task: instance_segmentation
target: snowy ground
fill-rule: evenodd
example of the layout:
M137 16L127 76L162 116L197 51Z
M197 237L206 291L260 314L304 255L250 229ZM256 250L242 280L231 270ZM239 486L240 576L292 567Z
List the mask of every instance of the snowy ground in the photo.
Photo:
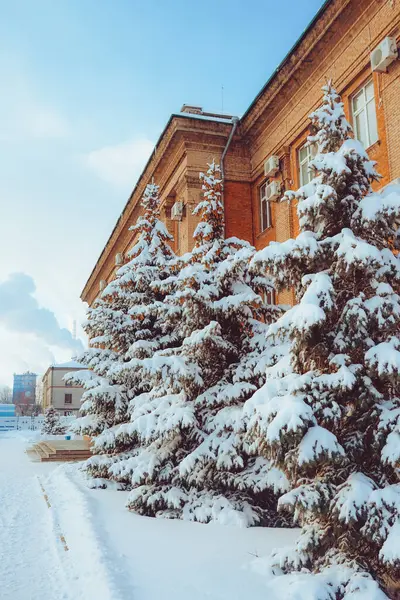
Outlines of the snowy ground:
M153 519L137 516L124 509L125 493L102 490L90 490L85 487L75 464L31 463L23 451L33 435L26 432L0 433L0 594L2 600L78 600L92 598L99 600L232 600L247 598L259 600L266 598L265 580L249 567L256 556L268 554L272 548L289 544L296 538L296 530L244 529ZM269 595L267 600L278 600Z

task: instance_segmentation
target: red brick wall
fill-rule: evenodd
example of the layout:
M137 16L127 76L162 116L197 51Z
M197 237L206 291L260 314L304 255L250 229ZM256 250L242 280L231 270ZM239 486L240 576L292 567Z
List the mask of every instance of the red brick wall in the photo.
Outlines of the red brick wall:
M382 105L381 111L384 116L384 120L385 132L387 140L388 160L387 168L389 181L400 177L400 61L396 61L390 68L389 73L380 76L381 99ZM383 165L379 160L378 168L382 174L383 169Z
M253 244L253 220L251 198L251 187L250 183L240 182L226 181L224 188L225 221L226 225L226 237L230 237L234 236L245 240Z
M272 203L272 227L261 233L260 222L259 187L265 179L263 175L263 163L272 154L279 155L282 171L278 176L285 189L298 189L299 182L298 150L306 139L309 125L308 115L320 104L322 97L321 87L328 78L332 78L335 86L342 95L347 117L351 121L351 96L372 76L374 84L379 140L368 149L371 158L377 161L377 168L383 178L374 188L381 187L400 175L400 60L392 64L385 74L371 74L370 53L386 35L393 35L400 41L400 3L383 0L332 0L323 14L278 72L267 88L240 122L226 158L225 204L226 235L240 237L253 243L258 250L275 241L283 241L298 234L298 222L295 204ZM200 188L197 178L199 170L205 170L208 158L219 160L232 126L202 121L191 122L176 118L176 124L171 125L171 137L163 141L154 159L160 161L155 173L155 180L161 183L162 194L184 201L187 214L181 223L168 224L175 237L174 249L180 254L190 249L196 220L190 215L200 196ZM125 227L135 221L138 213L134 210L118 236L109 242L110 255L102 258L82 297L90 303L97 294L99 280L112 277L115 253L127 251L131 242L131 235ZM284 303L290 301L291 291L278 299ZM173 128L186 131L175 135ZM152 174L149 166L148 181Z
M336 20L310 49L306 60L296 62L296 56L291 57L292 64L297 66L296 71L285 81L273 99L263 105L260 99L254 109L258 116L256 122L248 118L249 125L246 130L246 118L242 126L251 161L252 202L254 244L258 250L273 241L281 241L299 234L297 214L295 202L290 207L285 203L271 204L272 227L264 232L260 230L259 186L265 181L263 174L263 163L272 154L280 156L282 174L277 175L286 189L296 189L300 186L299 175L298 150L307 139L309 123L308 115L321 103L322 97L321 87L329 77L342 97L347 118L352 123L351 98L368 80L373 79L379 141L367 149L370 158L377 162L377 169L383 178L372 186L378 189L400 175L400 59L391 65L386 74L371 73L370 53L386 35L394 35L400 41L400 4L380 0L359 2L352 0L347 4L343 2L343 8ZM291 292L279 297L280 302L289 300ZM304 44L312 43L312 32L309 41L305 39ZM341 0L333 0L333 4L340 5ZM265 99L269 92L267 88Z

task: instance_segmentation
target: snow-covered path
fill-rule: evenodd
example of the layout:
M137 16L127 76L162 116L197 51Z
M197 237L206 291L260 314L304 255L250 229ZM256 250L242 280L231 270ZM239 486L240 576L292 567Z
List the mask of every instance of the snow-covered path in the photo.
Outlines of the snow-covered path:
M274 548L292 543L297 536L297 531L259 528L243 529L142 517L129 513L124 507L127 493L108 490L90 490L85 486L76 464L31 463L24 452L29 436L18 433L0 433L0 600L152 600L240 600L247 597L256 600L280 600L267 593L264 578L250 567L255 556L265 556Z
M100 522L95 523L87 502L86 493L80 490L80 485L74 481L77 465L50 463L32 463L24 451L32 434L19 432L0 433L0 600L85 600L94 597L98 600L122 600L130 597L123 592L124 574L120 572L115 556L110 556L107 547L100 538L102 527Z
M0 437L0 595L3 600L69 600L68 587L62 562L62 555L57 547L61 542L57 540L53 529L52 518L40 487L33 463L29 462L22 449L23 442L20 438L12 439L3 433Z

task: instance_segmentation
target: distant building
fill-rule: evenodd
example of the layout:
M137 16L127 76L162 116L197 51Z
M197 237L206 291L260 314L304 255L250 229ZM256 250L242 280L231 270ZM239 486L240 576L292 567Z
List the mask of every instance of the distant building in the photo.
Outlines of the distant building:
M75 361L70 361L65 363L51 365L47 370L42 379L42 405L44 412L49 406L53 406L60 414L65 416L77 414L80 408L82 396L84 389L80 386L71 385L65 382L63 378L66 374L75 371L86 370L81 364Z
M36 374L32 373L28 371L22 374L14 374L13 389L13 404L15 405L16 413L23 415L31 414L33 406L35 405L36 391Z

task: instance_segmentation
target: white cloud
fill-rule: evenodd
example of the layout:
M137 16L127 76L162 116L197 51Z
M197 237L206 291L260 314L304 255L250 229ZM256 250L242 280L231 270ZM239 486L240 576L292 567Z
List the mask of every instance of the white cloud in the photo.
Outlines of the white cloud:
M53 106L43 98L43 94L33 82L28 72L16 61L0 55L0 74L3 92L0 96L0 140L7 141L14 141L28 138L39 139L56 139L68 137L71 133L69 124L64 116Z
M1 354L0 369L0 385L7 385L12 386L13 381L12 377L13 373L21 373L29 370L38 374L43 374L52 363L57 362L63 362L71 359L71 352L54 347L49 346L42 340L32 334L11 332L5 328L0 323L0 336L1 342L8 350Z
M96 150L91 151L85 158L85 162L96 174L100 178L107 182L117 186L125 188L134 185L151 153L154 147L154 143L144 137L114 145L106 146Z
M33 278L25 273L13 273L4 281L0 282L0 322L11 331L33 334L48 344L67 349L71 351L78 352L83 349L81 342L73 338L69 330L60 326L53 311L40 306L34 295L36 288Z
M83 347L81 340L73 338L70 330L62 327L53 311L40 306L35 296L36 287L33 278L23 273L13 273L0 283L0 385L5 384L12 385L12 373L30 370L39 374L45 372L51 363L66 361L82 351Z
M25 110L24 115L25 119L24 128L25 132L35 138L64 138L69 136L70 130L66 120L56 111L53 108L37 106L30 105L30 111Z
M12 108L5 106L0 102L0 111L3 116L0 120L0 140L7 141L14 141L19 139L26 140L27 138L40 139L62 139L70 136L70 131L66 120L52 108L37 105L27 102L22 105L15 106Z

